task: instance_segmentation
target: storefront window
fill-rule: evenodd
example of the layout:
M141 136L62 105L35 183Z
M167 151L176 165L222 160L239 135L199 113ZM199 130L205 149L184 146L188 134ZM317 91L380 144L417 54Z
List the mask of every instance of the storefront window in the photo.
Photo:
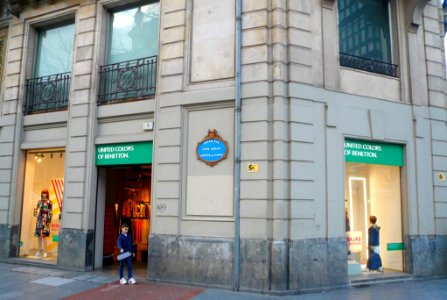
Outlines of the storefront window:
M22 218L19 256L24 257L52 262L57 262L60 223L63 200L64 186L64 150L60 149L44 149L46 150L27 151L22 214Z
M403 263L403 250L401 196L401 167L403 163L403 148L399 145L351 140L345 140L345 209L348 264L348 275L358 275L364 270L369 270L391 272L402 272L404 268ZM380 255L381 265L374 268L368 264L372 262L370 258L376 254ZM375 225L370 221L373 215L377 220Z

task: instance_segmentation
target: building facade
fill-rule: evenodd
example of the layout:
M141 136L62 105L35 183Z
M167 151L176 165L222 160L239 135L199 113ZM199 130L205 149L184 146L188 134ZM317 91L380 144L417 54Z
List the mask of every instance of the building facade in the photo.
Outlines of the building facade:
M1 22L0 215L0 258L51 264L75 270L93 270L114 262L116 255L116 238L121 224L129 223L134 238L138 261L147 267L148 279L276 293L316 290L348 284L367 262L369 215L376 215L380 229L380 252L385 272L395 272L421 276L447 275L447 108L443 13L440 1L412 0L353 1L349 0L173 0L151 1L21 1L9 1L10 13ZM41 211L41 190L49 189L50 214Z

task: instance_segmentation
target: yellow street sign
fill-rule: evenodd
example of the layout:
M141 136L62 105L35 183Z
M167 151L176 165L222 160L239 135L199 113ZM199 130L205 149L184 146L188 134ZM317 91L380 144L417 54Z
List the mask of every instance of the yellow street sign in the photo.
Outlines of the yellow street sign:
M257 173L259 170L259 164L257 163L248 163L247 166L247 172L250 173Z

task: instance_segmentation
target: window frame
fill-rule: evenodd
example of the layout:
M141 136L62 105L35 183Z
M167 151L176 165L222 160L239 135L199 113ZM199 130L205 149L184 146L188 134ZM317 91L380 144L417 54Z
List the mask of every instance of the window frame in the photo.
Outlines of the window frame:
M36 72L37 70L37 62L39 53L40 37L42 31L47 30L55 29L64 26L73 24L74 28L73 41L73 47L71 53L71 60L70 69L68 72L72 72L73 65L74 59L74 50L76 35L76 20L72 19L67 19L69 20L65 20L47 25L43 26L35 27L35 40L33 60L31 76L32 78L43 77L41 76L37 76ZM54 75L58 73L53 73L55 74L43 75L44 76Z
M389 49L390 61L388 62L371 59L365 57L357 56L342 52L341 46L340 15L340 8L337 6L337 25L339 46L338 52L340 57L339 62L339 66L356 70L365 71L374 74L395 77L400 77L399 70L399 62L398 25L397 21L398 13L397 9L398 5L398 0L389 0L387 1L389 40ZM339 2L337 2L338 6Z
M109 61L110 56L112 39L113 29L113 14L136 8L155 3L159 3L160 9L161 7L161 0L143 0L145 1L140 1L126 4L111 8L107 9L107 31L105 45L106 49L103 64L111 64ZM158 34L157 49L159 46L159 39L160 29L158 26L157 32L158 30ZM159 16L159 23L160 25L161 14ZM160 55L158 50L156 56Z

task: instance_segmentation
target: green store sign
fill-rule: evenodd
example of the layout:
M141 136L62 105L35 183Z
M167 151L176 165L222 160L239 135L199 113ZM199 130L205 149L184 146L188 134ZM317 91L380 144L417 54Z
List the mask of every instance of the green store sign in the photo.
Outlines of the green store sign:
M404 244L405 243L387 243L387 251L396 251L403 250L405 249Z
M360 163L384 165L397 166L403 166L404 164L403 146L402 145L373 142L359 140L349 139L345 139L344 146L345 162L355 162Z
M99 166L118 165L141 164L152 164L152 153L153 149L152 142L140 142L136 143L126 143L114 144L96 145L96 165Z

